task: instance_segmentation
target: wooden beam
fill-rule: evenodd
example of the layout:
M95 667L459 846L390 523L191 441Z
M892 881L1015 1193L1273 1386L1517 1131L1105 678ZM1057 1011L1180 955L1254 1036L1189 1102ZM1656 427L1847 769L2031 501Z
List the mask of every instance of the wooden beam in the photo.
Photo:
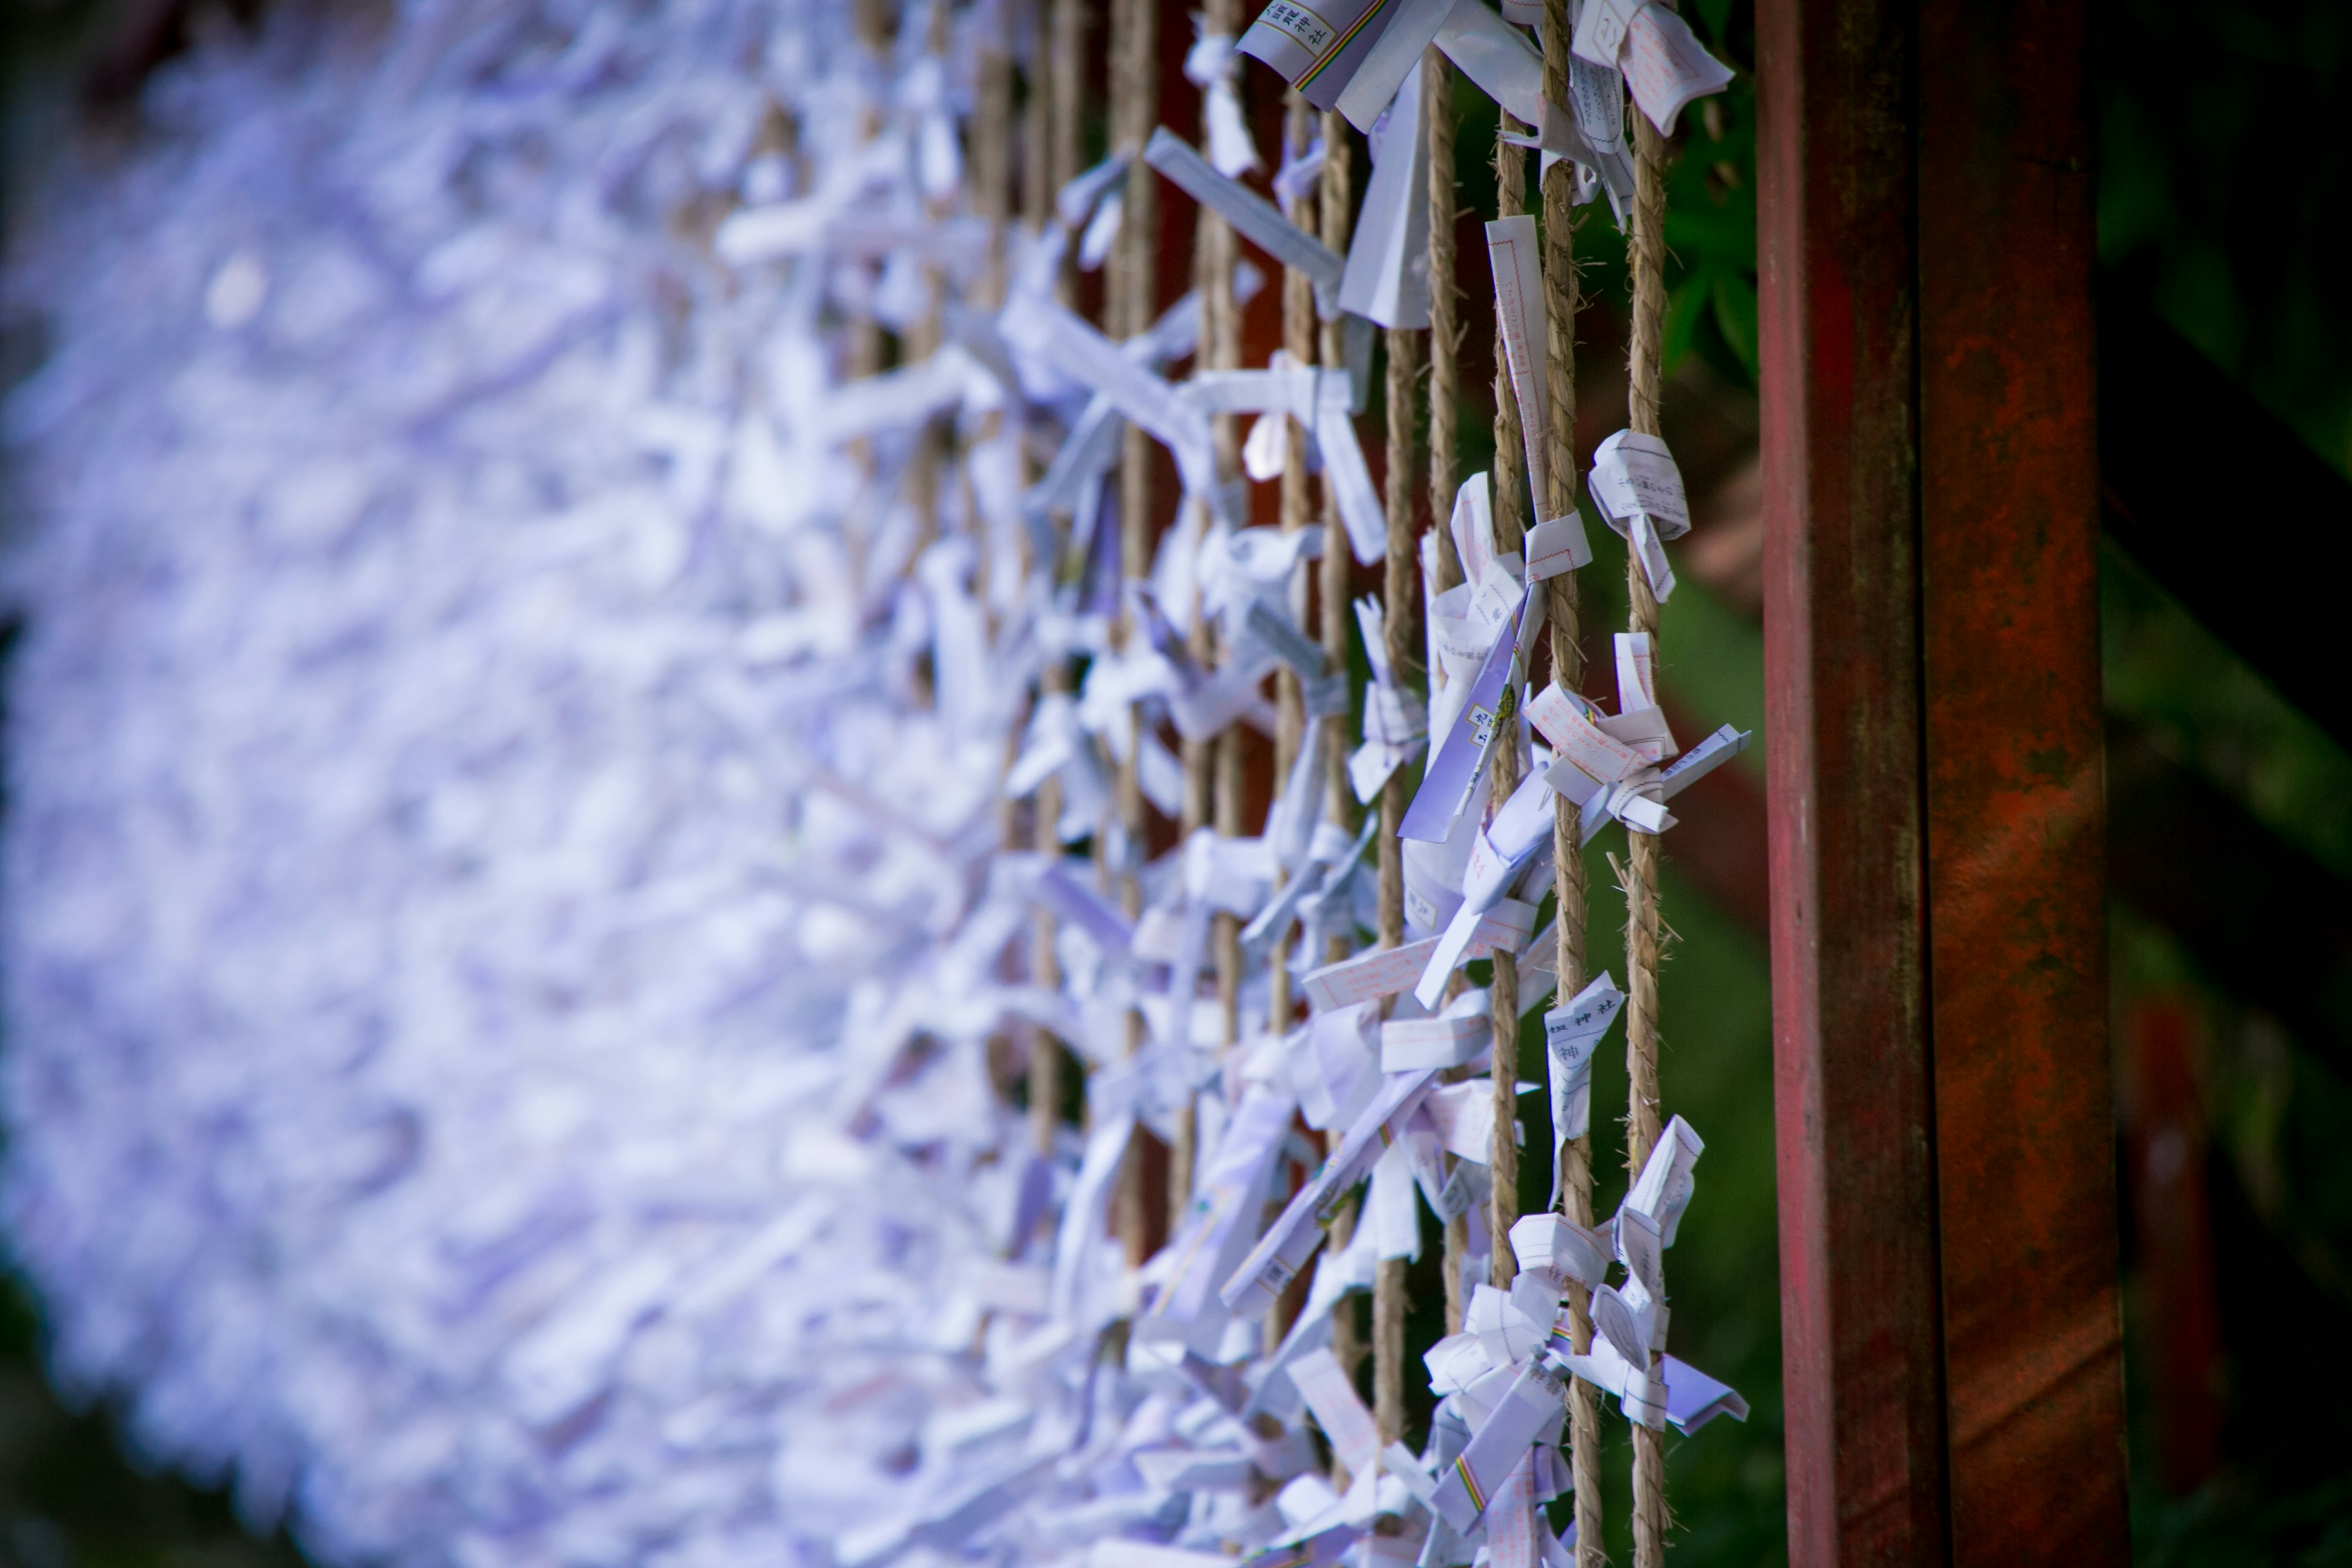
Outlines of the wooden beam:
M1916 182L1909 122L1915 21L1905 0L1760 0L1758 15L1759 266L1769 871L1789 1521L1791 1563L1802 1565L1943 1563L1947 1540L1940 1331L1930 1141L1916 559Z
M2114 1105L2108 1047L2097 563L2099 512L2087 6L2083 0L1925 0L1921 12L1918 93L1922 602L1933 1062L1955 1563L2127 1563Z
M2122 1562L2126 1552L2111 1100L2105 1049L2085 48L2080 0L1963 6L1955 0L1759 0L1758 26L1766 628L1776 1051L1791 1560L1798 1563Z

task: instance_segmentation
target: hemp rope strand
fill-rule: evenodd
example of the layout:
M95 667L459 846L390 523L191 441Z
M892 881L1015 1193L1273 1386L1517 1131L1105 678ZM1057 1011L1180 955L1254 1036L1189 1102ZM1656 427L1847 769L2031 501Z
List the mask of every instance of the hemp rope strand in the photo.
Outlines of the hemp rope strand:
M1396 327L1386 331L1385 555L1383 583L1385 654L1394 660L1409 637L1414 536L1412 471L1415 364L1418 331ZM1374 1278L1374 1423L1382 1445L1402 1436L1405 1336L1406 1259L1379 1258ZM1392 774L1381 790L1378 842L1377 945L1384 950L1401 945L1403 938L1402 887L1402 840L1396 836L1404 805L1402 777Z
M1338 511L1337 493L1328 471L1321 488L1320 517L1325 537L1318 580L1323 648L1336 668L1346 668L1349 647L1350 554ZM1318 188L1317 213L1323 244L1344 255L1352 226L1351 147L1348 124L1337 111L1323 111L1318 127L1326 155ZM1355 821L1356 808L1346 770L1355 739L1346 717L1333 717L1325 726L1327 820L1343 826ZM1358 1328L1354 1298L1343 1298L1332 1310L1332 1354L1353 1379L1370 1350ZM1317 332L1319 363L1328 369L1343 366L1346 359L1339 320L1319 321ZM1327 1247L1343 1250L1351 1239L1358 1215L1358 1202L1351 1194L1335 1214ZM1349 944L1344 934L1335 934L1326 942L1325 962L1345 958ZM1336 1129L1324 1134L1326 1154L1335 1149L1341 1134ZM1374 1318L1378 1318L1379 1276L1376 1269Z
M1423 55L1423 117L1429 170L1426 192L1428 276L1431 289L1428 394L1430 527L1435 531L1439 553L1437 579L1427 585L1432 592L1441 592L1461 575L1446 526L1458 478L1459 353L1461 340L1455 236L1458 204L1451 68L1446 57L1433 46ZM1446 1332L1461 1332L1465 1309L1462 1289L1462 1264L1468 1248L1468 1218L1459 1214L1444 1223L1443 1265ZM1412 640L1391 618L1388 654L1401 681L1412 658ZM1437 671L1427 671L1433 699Z
M1626 945L1630 975L1626 1011L1629 1081L1627 1171L1637 1176L1660 1135L1660 1098L1658 1079L1659 847L1657 837L1629 831ZM1629 372L1629 425L1637 434L1658 435L1665 292L1664 280L1664 142L1644 114L1633 112L1636 187L1632 238L1633 317ZM1663 1568L1667 1520L1661 1433L1635 1424L1633 1489L1636 1568ZM1655 655L1659 612L1637 553L1628 549L1629 631L1651 635ZM1654 1352L1651 1373L1656 1374L1660 1360Z
M1339 513L1336 489L1327 470L1321 490L1324 543L1318 577L1323 648L1335 668L1346 668L1349 658L1350 553ZM1318 187L1318 208L1322 243L1344 256L1352 228L1351 154L1348 122L1334 110L1320 115L1319 132L1326 150ZM1358 816L1346 765L1356 739L1346 717L1335 717L1325 724L1327 819L1339 826L1352 824ZM1319 363L1327 369L1346 364L1340 321L1337 318L1318 323ZM1331 963L1347 956L1347 938L1337 934L1328 942L1324 960Z
M1494 1037L1492 1075L1494 1116L1488 1222L1491 1234L1491 1283L1507 1289L1518 1270L1507 1233L1517 1216L1517 1058L1518 1004L1516 954L1498 950L1492 958L1491 1003ZM1496 404L1493 510L1496 552L1508 553L1522 549L1526 526L1524 488L1526 478L1520 419L1498 316L1496 343ZM1525 153L1501 137L1522 130L1511 115L1500 111L1494 155L1499 218L1518 216L1525 211ZM1489 805L1498 808L1520 782L1517 706L1496 742L1490 769Z
M1286 535L1306 527L1310 509L1306 429L1294 416L1283 416L1284 459L1279 482L1279 528ZM1280 798L1303 740L1306 721L1301 686L1296 672L1284 666L1276 670L1277 728L1273 777L1275 798ZM1285 352L1297 366L1311 365L1315 359L1314 307L1310 279L1297 268L1284 268L1281 298ZM1268 1030L1278 1034L1287 1031L1295 1006L1288 965L1296 933L1286 930L1270 950ZM1286 160L1296 160L1306 153L1309 131L1309 106L1294 91L1286 94L1283 143ZM1284 216L1296 226L1312 233L1316 223L1314 193L1308 190L1285 205ZM1303 573L1294 579L1288 605L1298 625L1307 625L1306 577Z
M1549 509L1551 517L1568 516L1576 506L1575 379L1575 323L1580 290L1573 249L1575 168L1564 159L1542 177L1547 331ZM1586 984L1587 884L1577 810L1563 798L1555 803L1556 1000L1564 1004ZM1599 1429L1601 1408L1597 1389L1581 1378L1570 1378L1568 1385L1570 1459L1580 1568L1599 1568L1604 1558ZM1553 677L1567 690L1578 689L1582 675L1578 578L1572 572L1549 579L1548 616ZM1590 1133L1559 1145L1559 1211L1571 1222L1590 1227L1593 1219ZM1552 103L1570 100L1569 26L1567 0L1546 0L1543 91ZM1571 1349L1588 1353L1592 1337L1589 1291L1572 1279L1566 1287Z
M1024 122L1024 206L1030 233L1040 234L1052 217L1055 191L1076 163L1076 114L1061 110L1065 94L1074 92L1076 71L1076 31L1065 22L1076 12L1076 0L1045 0L1033 49ZM1051 1156L1056 1144L1064 1052L1043 1028L1033 1028L1029 1040L1028 1093L1033 1141L1039 1153ZM1058 993L1063 981L1055 948L1057 923L1054 913L1041 905L1034 913L1032 967L1036 983L1049 994ZM1033 847L1042 855L1058 855L1062 791L1058 775L1047 778L1034 796ZM1066 659L1047 659L1040 684L1046 694L1067 694L1071 685ZM1066 521L1055 519L1057 551L1066 533ZM1025 441L1023 445L1024 481L1032 464Z
M1005 287L1012 186L1013 58L1010 47L1000 47L983 57L974 164L979 205L992 225L990 269L983 303L1001 303ZM1019 127L1023 227L1033 236L1042 229L1052 203L1046 163L1050 156L1046 38L1042 25L1032 51L1029 92ZM1051 1157L1057 1140L1062 1048L1040 1026L1026 1025L1026 1087L1032 1142L1038 1153ZM1052 912L1041 907L1033 911L1031 969L1034 982L1048 993L1058 992L1062 980L1055 947L1056 926ZM1030 842L1040 854L1058 854L1059 779L1046 779L1031 798ZM1067 692L1069 673L1064 660L1048 659L1040 682L1044 693ZM1018 449L1024 488L1035 477L1026 441ZM1018 733L1008 737L1008 758L1017 754ZM1059 561L1045 563L1050 574Z
M1106 313L1114 337L1128 338L1149 326L1154 300L1158 195L1153 173L1138 159L1127 174L1122 229L1110 263ZM1115 0L1111 19L1111 130L1114 145L1139 147L1157 116L1155 50L1158 18L1157 0ZM1124 576L1143 576L1150 539L1150 450L1144 433L1130 425L1124 432L1121 458L1121 564ZM1140 722L1135 706L1129 704L1128 756L1117 772L1115 805L1126 841L1126 866L1119 876L1119 902L1130 920L1140 914L1140 889L1131 866L1141 847L1143 817L1136 740ZM1130 1267L1140 1267L1150 1254L1154 1226L1145 1210L1143 1161L1137 1157L1144 1134L1139 1127L1121 1167L1118 1197L1118 1228ZM1141 1049L1148 1031L1139 1011L1129 1011L1125 1044L1130 1058ZM1076 87L1067 89L1068 132L1075 149L1076 128ZM1122 612L1119 647L1133 636L1133 626ZM1077 21L1065 17L1075 46ZM1066 13L1078 9L1074 0L1061 0Z

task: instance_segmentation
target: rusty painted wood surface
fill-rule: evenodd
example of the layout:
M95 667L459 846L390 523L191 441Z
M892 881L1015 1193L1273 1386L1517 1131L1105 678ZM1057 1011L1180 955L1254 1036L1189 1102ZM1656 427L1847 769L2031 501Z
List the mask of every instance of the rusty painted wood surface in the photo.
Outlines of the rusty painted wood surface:
M1927 1029L1918 685L1914 235L1916 200L1908 119L1915 27L1904 0L1761 0L1758 18L1765 623L1777 1120L1790 1552L1798 1565L1941 1563L1947 1537Z
M2108 1055L2097 563L2099 518L2087 7L2077 0L1930 0L1921 7L1918 78L1921 549L1931 1014L1954 1562L2120 1563L2127 1561L2113 1086Z
M2084 15L2078 3L1964 7L1951 0L1760 0L1758 26L1770 854L1791 1560L1801 1564L2118 1563L2125 1552L2111 1096L2105 1046L2095 572L2097 509Z

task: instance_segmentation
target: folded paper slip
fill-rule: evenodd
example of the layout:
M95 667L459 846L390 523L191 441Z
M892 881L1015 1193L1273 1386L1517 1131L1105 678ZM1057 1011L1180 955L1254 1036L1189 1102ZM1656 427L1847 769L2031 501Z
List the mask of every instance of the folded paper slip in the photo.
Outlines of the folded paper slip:
M1514 1252L1524 1272L1549 1274L1557 1283L1573 1279L1590 1288L1602 1279L1612 1257L1602 1233L1576 1225L1558 1214L1548 1212L1521 1217L1508 1231Z
M1520 610L1488 651L1459 713L1431 756L1422 784L1401 825L1399 837L1428 842L1444 842L1483 777L1495 743L1516 743L1519 630L1528 616L1525 600Z
M1524 1368L1486 1421L1474 1432L1468 1444L1439 1477L1431 1507L1455 1530L1465 1533L1475 1527L1487 1504L1514 1469L1524 1461L1542 1428L1561 1413L1563 1392L1560 1383L1538 1363Z
M1669 1353L1660 1356L1660 1376L1654 1381L1625 1361L1605 1339L1596 1335L1591 1355L1572 1355L1564 1328L1552 1336L1549 1359L1602 1391L1619 1397L1628 1417L1655 1428L1668 1422L1687 1435L1720 1415L1745 1422L1750 1410L1747 1401L1733 1389Z
M1346 270L1345 259L1284 217L1276 207L1241 184L1217 172L1195 149L1163 127L1156 128L1144 151L1145 161L1202 205L1218 213L1241 235L1283 265L1307 275L1316 291L1319 313L1328 319L1338 310L1338 294Z
M1170 1243L1171 1265L1167 1282L1147 1315L1190 1322L1199 1316L1215 1282L1214 1267L1235 1247L1244 1209L1265 1186L1268 1165L1290 1128L1295 1104L1288 1093L1264 1087L1252 1089L1231 1119L1176 1238Z
M1387 328L1416 330L1428 326L1430 300L1427 268L1427 154L1420 117L1422 85L1417 50L1401 89L1393 89L1378 157L1350 241L1338 302L1342 310ZM1429 4L1429 0L1402 0L1407 5ZM1382 44L1397 39L1393 26Z
M1454 1016L1450 1007L1447 1014L1436 1017L1382 1023L1381 1029L1381 1059L1383 1071L1398 1072L1427 1068L1442 1068L1468 1065L1491 1045L1493 1035L1492 1017L1481 1015Z
M1135 1540L1113 1538L1097 1540L1089 1549L1086 1560L1087 1568L1234 1568L1234 1559L1223 1554L1194 1552ZM1138 1456L1139 1465L1145 1456Z
M1310 1005L1319 1012L1407 991L1417 982L1441 939L1433 937L1396 948L1366 952L1308 973L1302 984ZM1504 899L1481 917L1465 952L1468 959L1482 957L1499 949L1516 952L1532 931L1533 906Z
M1330 1443L1334 1454L1352 1475L1361 1475L1377 1462L1380 1447L1372 1417L1358 1394L1351 1374L1342 1368L1328 1347L1300 1354L1290 1363L1288 1373Z
M1305 1184L1220 1291L1221 1300L1240 1317L1261 1320L1323 1240L1323 1230L1348 1193L1364 1176L1392 1137L1391 1123L1399 1123L1421 1104L1436 1079L1433 1068L1391 1076L1321 1169Z
M1589 490L1603 516L1622 536L1636 512L1651 518L1662 541L1672 541L1688 532L1691 525L1683 479L1666 444L1658 437L1622 429L1605 439L1596 450L1589 478Z
M1545 1014L1544 1020L1554 1140L1554 1189L1551 1200L1557 1202L1561 1145L1589 1131L1591 1066L1597 1046L1622 1008L1624 996L1605 971L1570 1000Z
M1745 1423L1750 1409L1747 1401L1731 1387L1669 1354L1663 1357L1663 1375L1667 1389L1666 1419L1687 1436L1720 1415Z
M1336 108L1360 132L1370 135L1384 112L1404 100L1400 96L1414 79L1412 74L1450 15L1456 0L1396 0L1393 17L1337 96Z
M1188 490L1214 504L1219 489L1211 457L1207 417L1180 398L1171 385L1129 357L1096 329L1059 305L1018 295L1000 317L1000 329L1009 343L1034 355L1071 379L1108 397L1119 413L1167 447L1174 457Z
M1243 34L1238 48L1274 68L1314 107L1326 111L1335 107L1340 95L1399 10L1399 0L1320 0L1312 6L1291 0L1275 0Z

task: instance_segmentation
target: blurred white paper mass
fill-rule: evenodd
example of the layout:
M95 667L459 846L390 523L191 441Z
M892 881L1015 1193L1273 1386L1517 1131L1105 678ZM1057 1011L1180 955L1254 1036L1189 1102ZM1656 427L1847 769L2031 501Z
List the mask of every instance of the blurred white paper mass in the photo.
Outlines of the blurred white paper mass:
M1483 1169L1498 1142L1491 1081L1436 1082L1492 1043L1486 992L1413 1017L1462 963L1508 944L1534 976L1558 778L1535 767L1486 824L1468 686L1513 668L1522 597L1477 503L1451 524L1482 580L1429 602L1456 660L1444 750L1419 788L1463 854L1404 864L1418 944L1372 955L1371 834L1324 817L1322 715L1352 744L1354 698L1296 618L1313 549L1378 559L1388 533L1356 439L1346 370L1275 365L1171 382L1212 309L1190 295L1117 346L1054 300L1066 236L1116 233L1120 156L1066 184L1042 228L994 255L965 154L1034 8L836 0L416 0L344 15L289 6L257 40L215 39L152 82L134 143L57 150L8 260L12 337L46 355L5 403L11 516L0 584L21 627L8 673L2 1226L46 1310L52 1374L71 1393L119 1398L147 1457L218 1480L334 1567L1279 1568L1566 1561L1543 1511L1569 1486L1558 1376L1581 1377L1654 1428L1746 1414L1736 1392L1665 1356L1663 1268L1704 1142L1677 1118L1605 1232L1532 1215L1509 1232L1525 1269L1495 1287ZM1425 1450L1378 1444L1332 1313L1421 1247L1424 1206L1454 1230L1464 1329L1433 1349ZM1259 687L1285 662L1316 714L1258 837L1193 833L1148 862L1108 784L1119 763L1172 816L1186 782L1166 737L1278 724ZM1309 422L1341 531L1243 529L1212 458L1216 410ZM1122 560L1111 467L1127 420L1169 448L1193 502L1149 562ZM1145 158L1305 271L1338 279L1344 263L1161 128ZM1087 1129L1041 1151L1008 1090L1037 1026L1088 1065ZM1626 750L1587 821L1645 811L1746 742L1727 727L1664 768ZM1349 769L1366 795L1426 744L1423 706L1379 660L1375 728ZM1191 1151L1165 1246L1148 1234L1136 1127ZM1610 1336L1570 1354L1563 1297L1626 1268ZM1013 847L1005 795L1059 796L1060 856ZM1603 974L1565 1010L1587 1062L1618 994ZM1655 711L1646 658L1620 650L1620 718ZM1201 988L1215 917L1247 922L1218 964L1231 1015ZM1360 265L1399 253L1393 202L1347 247ZM1214 110L1233 51L1205 32L1192 59ZM1184 652L1196 613L1224 626L1213 675ZM1225 117L1216 163L1254 163L1245 121ZM1326 1480L1309 1420L1346 1473Z
M157 77L130 153L71 153L18 219L9 292L48 354L5 405L13 514L5 589L24 626L8 684L5 1231L46 1306L59 1382L125 1400L134 1441L157 1460L233 1485L249 1519L286 1518L325 1561L490 1563L796 1563L969 1480L923 1424L996 1398L978 1351L1043 1289L1044 1268L1004 1262L1028 1141L988 1081L989 982L975 932L1013 698L1029 676L975 637L992 527L954 486L921 518L904 481L913 430L874 416L856 458L843 449L844 309L908 280L848 258L730 268L713 258L712 227L737 205L792 201L795 165L880 208L924 200L974 51L918 11L898 19L895 60L859 46L847 4L812 0L419 0L333 17L287 6L257 39L217 38ZM944 719L910 689L944 651L961 702ZM952 288L979 258L967 247L933 258Z

